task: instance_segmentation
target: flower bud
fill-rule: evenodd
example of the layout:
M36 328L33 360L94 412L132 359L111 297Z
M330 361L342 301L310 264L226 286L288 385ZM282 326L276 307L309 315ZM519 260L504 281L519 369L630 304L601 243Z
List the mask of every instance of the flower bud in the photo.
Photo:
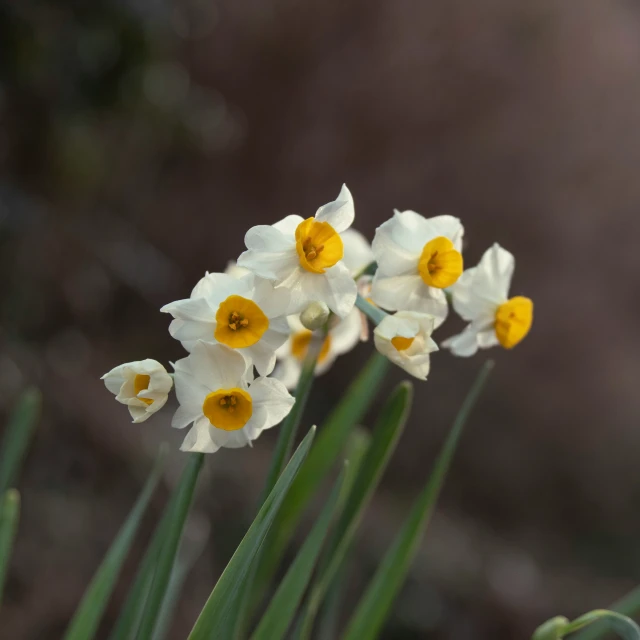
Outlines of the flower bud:
M330 311L328 307L324 302L318 301L314 301L305 308L300 315L300 321L304 327L312 331L322 328L326 323L329 317Z

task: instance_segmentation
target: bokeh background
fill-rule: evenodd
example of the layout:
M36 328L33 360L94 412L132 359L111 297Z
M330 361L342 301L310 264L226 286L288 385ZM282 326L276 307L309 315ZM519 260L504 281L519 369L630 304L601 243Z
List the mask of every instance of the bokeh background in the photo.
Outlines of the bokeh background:
M120 362L151 357L166 362L182 356L181 346L169 337L162 304L184 297L205 270L220 270L242 251L246 228L294 213L309 216L348 183L356 202L356 227L368 235L397 208L458 215L466 226L466 263L472 265L495 240L518 257L513 291L535 299L535 325L527 340L510 353L495 351L496 370L463 438L436 515L383 637L388 640L526 639L540 622L555 614L571 616L609 604L640 581L640 424L640 295L640 219L640 4L633 0L432 0L425 2L370 0L95 0L3 1L0 6L0 412L6 415L22 387L35 382L44 392L44 417L22 478L23 518L2 613L2 637L13 640L57 640L137 493L159 443L168 439L176 449L183 434L170 430L171 406L144 425L133 425L98 378ZM462 360L436 353L429 382L420 385L415 410L351 554L345 615L354 603L426 477L455 412L487 353ZM188 579L168 638L183 639L250 519L277 433L266 433L252 450L227 451L208 457L189 534L201 553ZM306 423L324 417L373 347L361 344L317 382ZM104 632L114 620L149 534L185 458L177 451L106 616ZM442 340L460 326L452 319L436 337ZM404 376L396 369L384 387L387 391Z

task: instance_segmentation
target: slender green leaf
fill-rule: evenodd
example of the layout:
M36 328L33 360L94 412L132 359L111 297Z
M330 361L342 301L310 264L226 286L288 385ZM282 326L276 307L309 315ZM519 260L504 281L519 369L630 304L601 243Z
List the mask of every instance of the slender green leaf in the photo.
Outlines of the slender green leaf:
M4 494L7 489L15 484L17 476L38 422L42 401L40 391L35 388L30 388L22 393L10 417L7 429L0 450L0 495Z
M401 435L410 412L413 393L413 385L405 380L397 386L382 409L371 442L358 471L337 524L333 532L326 552L323 556L316 580L308 600L298 631L299 638L310 638L315 618L338 569L343 562L358 527L364 511L371 499Z
M159 615L153 640L164 640L169 632L171 624L184 584L189 573L202 554L209 538L210 527L209 522L202 519L191 518L187 523L163 603Z
M0 503L0 604L2 601L3 589L10 562L13 545L18 526L20 506L20 497L18 491L14 489L8 489L2 496Z
M289 459L297 433L315 376L315 368L324 337L324 332L321 339L315 336L310 345L305 358L295 392L295 403L280 427L279 434L260 502L260 506L265 501Z
M149 477L142 491L128 517L111 546L85 593L64 636L65 640L85 640L93 637L97 629L121 569L137 530L155 489L162 475L166 453L166 448L162 447Z
M640 587L637 587L622 598L610 606L611 611L624 616L635 617L640 614ZM611 630L609 625L604 621L598 621L582 630L575 636L576 640L596 640L600 638L606 637Z
M139 626L149 591L152 585L157 563L165 540L172 523L177 503L180 498L179 484L174 490L170 499L164 510L163 515L156 529L138 570L133 584L130 589L115 626L110 636L110 640L134 640L137 636Z
M305 592L337 507L345 479L344 469L335 484L333 489L319 517L293 563L282 581L251 640L276 640L284 637Z
M481 370L461 407L425 488L419 496L402 528L378 569L350 621L343 640L372 640L377 637L405 579L425 531L464 426L472 409L476 402L493 365L493 361L488 361Z
M348 563L348 556L341 565L327 589L327 596L318 616L317 633L318 640L335 640L338 635L338 624L340 613L340 609L344 596L347 580ZM371 442L371 436L369 432L357 426L351 434L346 450L346 457L348 461L347 474L344 485L343 493L348 494L358 473L365 454Z
M244 593L245 582L251 570L252 564L272 524L285 496L298 472L310 448L315 432L313 426L299 446L273 488L214 588L197 621L188 640L231 639L235 631L234 613L238 611L238 601Z
M596 629L598 634L593 637L600 637L611 632L615 633L624 640L640 640L640 627L628 617L616 612L601 609L592 611L583 615L571 622L563 616L558 616L542 624L533 634L532 640L560 640L581 630L587 631ZM572 637L581 638L582 634Z
M359 423L377 395L389 365L388 359L376 352L371 357L357 377L351 384L342 398L323 425L315 443L297 478L286 497L266 545L269 550L269 554L262 554L253 586L253 605L257 603L273 575L305 509L343 452L354 426Z
M185 522L191 506L198 476L204 460L204 453L191 453L176 489L174 502L169 523L158 558L152 582L147 595L144 610L140 621L137 640L152 640L161 608L168 586L184 527Z

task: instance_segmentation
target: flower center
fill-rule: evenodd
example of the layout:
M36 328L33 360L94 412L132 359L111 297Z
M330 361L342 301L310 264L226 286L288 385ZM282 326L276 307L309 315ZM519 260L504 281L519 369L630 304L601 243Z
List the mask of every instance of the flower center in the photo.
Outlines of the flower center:
M251 346L259 341L269 326L269 320L259 306L253 301L238 295L232 295L221 303L216 314L216 327L214 336L217 341L232 348L242 348Z
M495 319L495 329L496 335L501 345L507 349L511 349L521 341L528 333L531 327L533 318L533 303L531 299L521 296L516 296L499 306L496 312Z
M391 340L392 345L396 348L397 351L403 351L407 349L413 344L414 338L412 337L409 338L400 336L393 337Z
M136 374L134 381L134 394L137 396L140 392L148 389L150 381L150 376L142 374ZM139 397L138 399L145 403L145 404L150 405L153 403L153 399Z
M203 413L214 427L227 431L233 431L243 428L252 416L252 399L248 392L238 388L231 389L222 389L209 393L206 397L202 407Z
M454 284L463 272L463 259L461 254L455 249L451 239L441 236L433 239L425 244L418 265L418 272L427 286L443 289Z
M298 254L300 264L305 270L315 273L324 273L326 269L335 265L343 256L343 243L340 236L328 222L317 222L313 217L305 220L299 224L295 232L296 242L296 250Z
M297 333L292 336L292 348L291 346L292 355L300 361L303 361L307 354L312 337L312 332L309 330L304 330ZM318 358L318 364L324 361L328 354L331 346L331 336L327 335L322 345Z

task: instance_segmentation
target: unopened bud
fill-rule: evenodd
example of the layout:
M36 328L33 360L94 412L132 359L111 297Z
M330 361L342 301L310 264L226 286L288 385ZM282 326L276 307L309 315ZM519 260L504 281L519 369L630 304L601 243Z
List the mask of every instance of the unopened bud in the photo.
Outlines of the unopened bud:
M304 327L312 331L322 328L326 323L330 315L330 311L328 307L325 303L318 301L314 301L307 306L302 312L300 316L300 320Z

